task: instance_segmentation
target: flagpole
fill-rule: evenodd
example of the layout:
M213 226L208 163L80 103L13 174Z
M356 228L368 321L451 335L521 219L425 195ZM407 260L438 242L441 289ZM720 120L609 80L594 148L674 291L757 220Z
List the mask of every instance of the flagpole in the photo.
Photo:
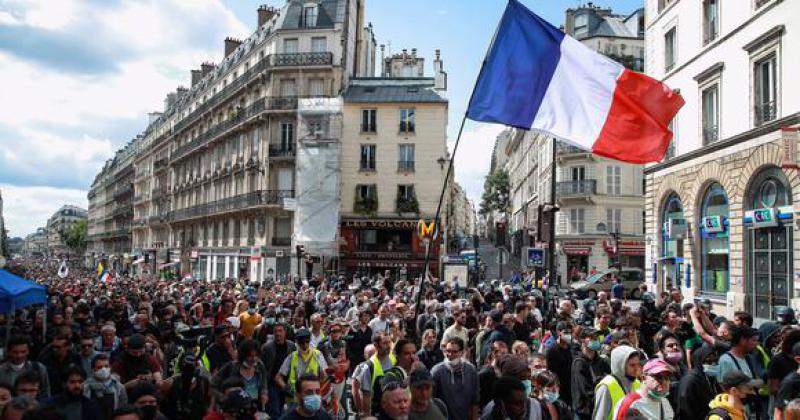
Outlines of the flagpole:
M434 229L439 229L441 207L443 202L444 196L447 190L448 182L452 172L456 154L467 118L469 107L473 100L477 83L483 73L487 59L494 45L497 34L503 21L504 12L497 25L488 48L481 62L481 66L477 77L476 77L467 107L462 118L452 154L450 157L447 171L440 195L434 219ZM419 309L426 279L429 272L431 248L434 246L427 246L426 248L423 273L417 294L414 307L414 318L420 313ZM432 236L431 241L433 241L435 247L435 241ZM443 239L444 235L440 235Z

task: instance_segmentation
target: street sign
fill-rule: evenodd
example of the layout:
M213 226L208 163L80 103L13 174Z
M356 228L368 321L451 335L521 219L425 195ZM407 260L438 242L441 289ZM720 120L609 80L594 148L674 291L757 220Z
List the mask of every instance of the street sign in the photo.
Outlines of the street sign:
M527 250L527 265L531 267L544 267L545 259L545 254L544 249L539 248L535 248L529 247Z

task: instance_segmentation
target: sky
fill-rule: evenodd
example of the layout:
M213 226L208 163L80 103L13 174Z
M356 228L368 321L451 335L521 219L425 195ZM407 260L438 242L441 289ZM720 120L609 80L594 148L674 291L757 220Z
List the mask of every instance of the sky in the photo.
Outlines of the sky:
M106 160L146 127L148 112L162 110L165 95L180 85L189 86L189 70L204 61L218 62L223 56L223 40L227 35L245 39L256 27L256 9L261 3L280 7L286 0L0 0L0 98L0 190L3 200L3 215L11 236L25 236L43 224L64 203L88 207L86 195L94 178ZM506 3L502 0L366 0L366 20L373 24L377 42L393 52L414 48L426 59L426 74L431 76L434 51L440 48L448 78L449 119L448 141L451 151L481 62ZM455 159L456 179L478 205L495 137L504 127L467 121ZM564 22L564 9L583 3L575 0L522 0L528 7L558 27ZM624 15L643 5L643 0L595 0L595 4L609 7Z

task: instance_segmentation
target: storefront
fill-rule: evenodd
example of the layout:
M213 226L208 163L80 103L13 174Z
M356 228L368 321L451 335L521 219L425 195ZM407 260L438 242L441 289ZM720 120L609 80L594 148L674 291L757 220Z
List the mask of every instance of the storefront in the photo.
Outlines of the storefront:
M721 184L714 182L707 188L702 201L699 224L701 233L700 238L701 242L700 267L700 290L702 294L722 298L729 289L730 283L729 275L730 273L729 212L728 196Z
M773 307L777 305L789 305L794 296L793 289L792 267L793 253L792 247L793 239L793 211L790 185L783 171L777 167L764 168L752 181L745 196L745 205L746 209L744 221L746 236L746 309L759 318L772 318Z
M663 283L665 291L684 284L683 271L684 273L684 242L687 232L687 223L684 217L683 205L680 198L677 194L673 193L666 200L662 208L661 215L661 241L660 254L658 259L657 268L664 280Z
M364 275L384 274L388 269L396 279L403 272L410 276L418 276L423 272L426 248L424 243L417 234L417 219L343 219L340 228L341 245L340 250L340 266L346 273ZM430 263L430 271L436 275L439 266L438 262L439 248L441 244L440 240L431 244Z

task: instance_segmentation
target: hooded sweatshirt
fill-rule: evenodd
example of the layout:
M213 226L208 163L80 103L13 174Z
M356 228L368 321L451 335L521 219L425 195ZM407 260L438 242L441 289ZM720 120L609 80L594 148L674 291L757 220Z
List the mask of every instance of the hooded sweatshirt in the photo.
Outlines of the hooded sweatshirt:
M745 415L743 406L735 407L733 397L726 393L723 393L716 396L709 404L709 408L712 410L719 408L724 409L728 414L732 420L745 420ZM723 420L723 417L713 414L708 417L709 420Z
M679 383L677 399L678 403L677 410L677 417L681 419L692 420L700 420L704 419L709 410L708 402L716 395L718 388L716 377L710 377L706 375L703 369L703 362L710 354L715 353L714 347L704 345L692 353L692 363L693 369L686 375L682 377Z
M610 366L611 374L617 381L623 389L626 395L633 391L632 386L632 382L625 374L625 366L629 358L634 354L639 355L638 351L632 347L623 345L616 348L611 352ZM594 408L591 419L595 420L606 420L614 408L610 391L606 385L600 384L596 389L594 404Z
M573 360L571 371L572 375L571 382L572 403L577 417L583 420L587 420L592 418L592 413L593 403L592 399L596 384L606 375L610 372L609 364L597 354L592 358L587 357L583 352L579 352Z

